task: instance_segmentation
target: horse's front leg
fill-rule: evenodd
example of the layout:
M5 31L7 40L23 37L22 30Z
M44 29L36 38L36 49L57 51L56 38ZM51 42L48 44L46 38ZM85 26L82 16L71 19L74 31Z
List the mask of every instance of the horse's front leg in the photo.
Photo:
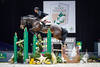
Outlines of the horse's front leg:
M33 31L35 30L35 27L33 27L28 30Z
M29 32L34 35L35 33L33 30L33 28L31 28L30 27Z

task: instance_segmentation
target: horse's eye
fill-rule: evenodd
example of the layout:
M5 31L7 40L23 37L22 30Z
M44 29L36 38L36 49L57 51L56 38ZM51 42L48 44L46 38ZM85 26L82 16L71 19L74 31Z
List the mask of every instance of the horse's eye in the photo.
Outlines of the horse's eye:
M26 20L23 21L26 22Z

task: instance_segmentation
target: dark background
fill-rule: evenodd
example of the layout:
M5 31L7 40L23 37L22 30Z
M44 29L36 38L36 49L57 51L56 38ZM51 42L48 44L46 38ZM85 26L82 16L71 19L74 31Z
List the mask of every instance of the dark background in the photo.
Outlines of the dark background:
M100 9L99 5L100 6L98 1L94 0L76 0L76 25L77 33L68 34L68 36L73 37L73 36L77 38L77 41L82 41L83 43L83 48L82 46L83 50L81 51L86 51L87 48L89 52L90 51L92 52L94 49L94 42L99 41L100 35L100 31L99 27L100 23L99 20L100 22L99 17L99 7ZM14 32L18 32L19 36L18 34L19 38L22 38L22 29L21 31L19 27L20 23L20 20L21 16L27 15L29 14L33 14L33 8L36 6L40 7L41 10L43 10L43 0L0 0L0 41L3 42L8 43L13 45L13 40ZM0 45L0 46L4 46L2 45Z

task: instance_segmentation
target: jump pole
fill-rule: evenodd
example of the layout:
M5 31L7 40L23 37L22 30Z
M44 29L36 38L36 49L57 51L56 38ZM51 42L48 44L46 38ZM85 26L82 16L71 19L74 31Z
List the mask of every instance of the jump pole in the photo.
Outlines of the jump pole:
M18 39L17 34L18 33L15 33L14 38L14 63L17 63L17 44L16 43Z
M48 29L47 38L47 52L51 54L51 33L50 29ZM36 49L37 36L35 35L34 34L33 41L33 55L35 55Z
M26 27L24 30L24 61L25 63L27 58L28 60L28 32Z
M51 32L49 27L47 35L47 52L51 54Z
M25 63L27 58L28 60L28 32L26 27L24 30L24 61ZM15 33L14 38L14 63L17 63L17 42L18 40L17 33ZM47 35L47 52L51 54L51 32L49 27ZM36 49L37 36L35 35L34 34L33 41L33 55L35 55Z

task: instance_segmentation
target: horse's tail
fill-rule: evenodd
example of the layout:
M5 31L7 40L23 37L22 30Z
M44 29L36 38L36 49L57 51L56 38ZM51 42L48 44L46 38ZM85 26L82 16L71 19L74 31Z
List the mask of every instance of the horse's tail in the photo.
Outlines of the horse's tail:
M62 31L62 44L64 44L67 36L68 36L68 31L66 29L62 28L61 27Z

